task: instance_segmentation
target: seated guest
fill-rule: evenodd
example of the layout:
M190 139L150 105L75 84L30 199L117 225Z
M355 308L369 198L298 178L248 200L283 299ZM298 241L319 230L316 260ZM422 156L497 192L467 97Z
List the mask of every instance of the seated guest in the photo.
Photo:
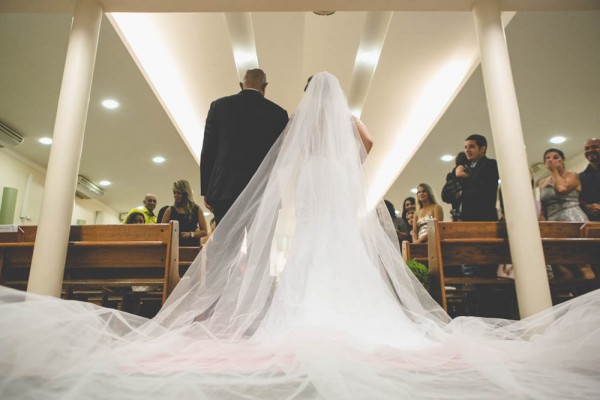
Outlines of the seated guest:
M200 238L206 236L208 232L206 221L202 209L194 201L191 187L188 181L184 180L175 181L173 186L174 204L165 211L161 223L167 223L172 220L179 220L180 240L179 246L200 246Z
M130 213L125 221L125 224L145 224L145 217L143 213L139 211L135 211Z
M125 224L130 214L134 212L140 212L144 214L145 219L145 223L149 224L153 224L157 222L157 216L153 212L157 204L157 197L153 194L147 194L145 197L143 202L144 206L141 210L137 207L130 210L123 220Z
M413 239L413 243L423 243L427 242L427 223L429 220L436 219L443 222L443 211L440 205L436 201L435 197L431 188L428 184L420 183L417 188L417 205L413 220L413 229L412 233Z

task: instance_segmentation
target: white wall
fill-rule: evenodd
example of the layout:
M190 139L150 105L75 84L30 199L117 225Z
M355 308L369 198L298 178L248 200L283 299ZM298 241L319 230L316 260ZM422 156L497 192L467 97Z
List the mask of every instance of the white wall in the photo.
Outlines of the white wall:
M0 205L2 200L2 192L4 187L10 187L18 189L17 201L13 223L19 225L38 225L46 172L43 168L27 160L9 149L0 148ZM99 201L91 199L86 200L75 198L71 224L76 225L78 220L85 221L85 224L116 224L120 223L117 212ZM22 209L28 175L32 176L27 205L27 209ZM20 218L22 214L25 218Z

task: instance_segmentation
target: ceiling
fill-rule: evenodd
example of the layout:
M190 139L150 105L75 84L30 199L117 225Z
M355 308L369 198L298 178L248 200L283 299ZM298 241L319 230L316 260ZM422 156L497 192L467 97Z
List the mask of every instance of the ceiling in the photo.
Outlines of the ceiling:
M212 99L238 92L239 71L234 58L234 50L244 38L244 22L250 20L259 65L268 73L267 97L285 107L291 115L299 101L307 77L323 69L335 74L376 140L370 159L371 181L384 183L376 196L384 195L399 207L418 182L428 182L438 194L451 163L441 162L440 156L460 152L465 136L480 132L492 140L481 71L478 65L478 46L471 12L460 11L442 12L404 11L388 12L340 11L330 16L319 16L309 12L253 12L249 14L201 13L154 13L146 16L160 32L160 43L154 43L161 58L170 60L185 90L185 106L199 123L196 140L201 142L203 122ZM139 204L147 192L157 193L159 206L172 203L172 181L187 178L199 198L199 166L191 148L198 145L182 139L182 126L175 123L175 112L162 106L166 103L156 83L149 84L150 74L139 55L132 54L133 43L122 43L123 29L115 29L115 18L103 17L79 173L95 183L105 179L112 182L100 200L119 213ZM539 162L550 137L559 134L568 140L559 146L569 159L581 156L584 139L600 134L600 10L505 13L504 21L529 163ZM71 22L69 13L28 13L0 12L0 120L21 133L26 141L8 150L42 167L46 168L50 149L36 142L39 137L52 135ZM356 62L358 52L369 39L381 52L374 71L361 71ZM450 79L436 80L449 64L457 67L458 75ZM115 98L122 105L114 111L100 106L104 98ZM158 166L150 160L159 154L167 160Z

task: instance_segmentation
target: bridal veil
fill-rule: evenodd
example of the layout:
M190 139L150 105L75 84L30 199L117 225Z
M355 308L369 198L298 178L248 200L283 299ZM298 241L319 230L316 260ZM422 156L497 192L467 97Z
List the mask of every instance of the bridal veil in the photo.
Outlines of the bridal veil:
M327 72L315 74L290 122L250 182L154 319L150 320L80 302L58 300L0 288L0 390L5 398L43 399L66 398L322 399L541 398L596 398L600 389L600 295L596 291L522 321L513 321L467 317L451 320L406 267L400 256L397 240L387 209L381 204L371 210L366 201L367 178L363 166L368 161L337 78Z

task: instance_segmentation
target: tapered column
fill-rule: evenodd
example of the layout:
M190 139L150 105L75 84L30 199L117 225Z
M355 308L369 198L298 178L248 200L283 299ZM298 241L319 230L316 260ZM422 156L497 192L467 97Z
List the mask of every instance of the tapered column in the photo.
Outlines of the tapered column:
M53 144L51 149L44 190L41 213L36 238L27 292L56 296L60 295L68 243L69 233L87 115L102 14L102 8L96 0L77 0L68 47L53 136Z
M494 144L498 161L511 255L514 266L516 290L521 318L529 316L552 306L552 304L536 212L519 112L504 31L502 26L499 0L477 0L473 9L480 50L482 68Z

